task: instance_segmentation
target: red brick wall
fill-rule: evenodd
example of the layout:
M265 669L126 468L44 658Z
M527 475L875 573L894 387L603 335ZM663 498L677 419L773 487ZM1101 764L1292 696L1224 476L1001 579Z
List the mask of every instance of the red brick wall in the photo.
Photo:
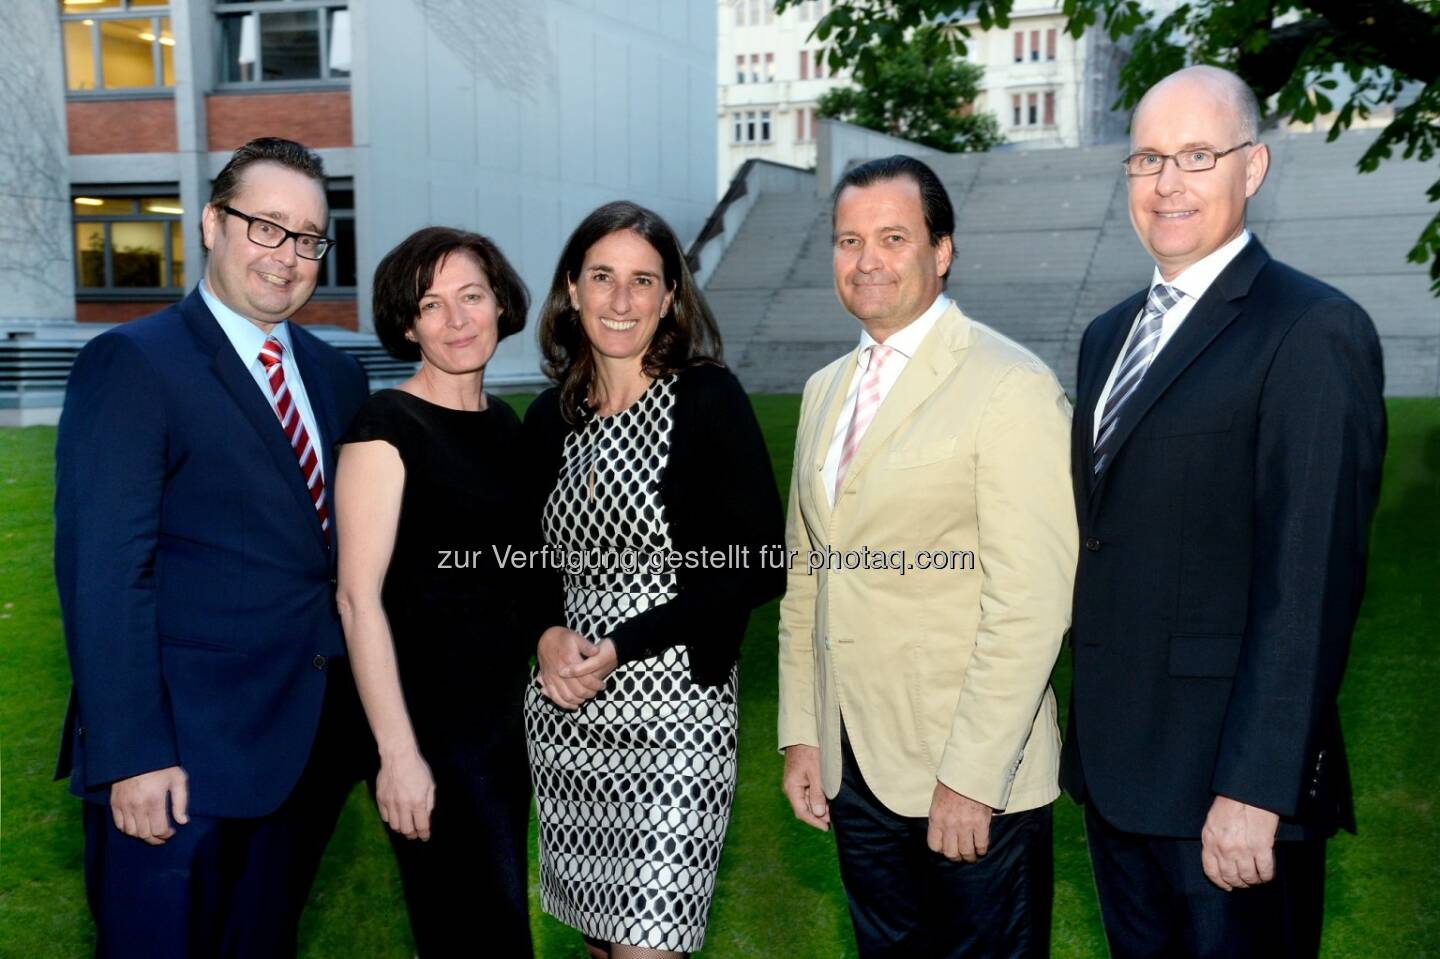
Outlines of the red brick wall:
M358 312L356 300L312 300L293 316L292 320L303 325L326 325L337 326L352 330L358 330Z
M125 322L157 312L176 300L167 299L147 302L124 301L82 301L76 303L76 319L80 322L115 323Z
M169 97L133 100L74 100L67 102L67 122L70 154L98 154L175 152L177 143L174 101Z
M349 91L325 91L310 93L272 93L211 95L207 97L208 149L218 151L232 151L254 137L273 136L292 139L311 147L347 147L353 145Z

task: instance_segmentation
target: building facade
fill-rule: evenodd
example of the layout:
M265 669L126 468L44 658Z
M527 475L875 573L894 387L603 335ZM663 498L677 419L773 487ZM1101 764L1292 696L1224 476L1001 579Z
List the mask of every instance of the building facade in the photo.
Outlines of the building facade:
M318 150L326 162L335 247L324 261L315 298L295 317L299 322L369 330L370 278L382 255L414 229L434 223L475 230L495 238L540 301L567 234L591 208L612 199L629 198L658 210L686 241L699 231L714 202L714 21L708 0L38 0L60 57L32 54L63 65L62 85L69 216L66 228L75 320L117 323L149 313L194 287L204 268L198 220L214 177L235 147L256 136L287 136ZM497 379L535 380L539 361L532 330L504 343L491 368Z
M717 9L717 186L721 195L744 161L756 157L809 169L815 165L816 106L825 91L851 83L848 71L831 71L822 44L810 34L832 6L830 0L806 0L776 15L771 0L718 0ZM985 71L976 108L994 113L1008 142L1030 148L1083 146L1118 139L1124 134L1124 118L1112 114L1123 53L1100 28L1087 31L1078 41L1064 32L1063 4L1054 0L1016 0L1008 26L982 30L975 20L966 24L972 31L967 57ZM1150 7L1170 0L1151 0Z

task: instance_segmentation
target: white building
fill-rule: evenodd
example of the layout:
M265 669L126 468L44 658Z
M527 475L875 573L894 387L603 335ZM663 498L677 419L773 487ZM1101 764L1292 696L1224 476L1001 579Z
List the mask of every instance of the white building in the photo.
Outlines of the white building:
M817 104L820 97L831 88L848 82L848 74L832 75L824 56L824 45L810 35L820 17L830 10L830 0L806 0L776 15L773 0L717 0L717 197L723 195L733 175L747 159L759 158L804 168L813 167L816 161Z
M805 0L777 16L771 0L717 0L717 45L718 193L723 194L735 172L747 159L760 158L806 168L815 165L815 107L825 91L850 82L848 72L833 75L823 60L823 45L809 34L831 6L830 0ZM983 31L972 20L968 58L985 70L977 107L995 113L1008 142L1034 147L1074 147L1123 137L1125 118L1111 113L1122 52L1100 28L1091 28L1078 41L1064 32L1065 19L1059 0L1016 0L1008 27ZM1148 0L1151 7L1170 0Z

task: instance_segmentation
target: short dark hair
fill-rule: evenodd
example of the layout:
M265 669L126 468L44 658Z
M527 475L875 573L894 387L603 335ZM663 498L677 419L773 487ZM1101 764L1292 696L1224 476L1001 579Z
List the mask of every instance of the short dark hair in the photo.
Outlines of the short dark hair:
M263 137L250 140L235 151L212 183L212 191L208 205L215 208L217 215L225 217L224 207L230 205L241 187L244 171L257 162L271 162L295 171L323 184L325 176L323 161L317 153L292 140L273 137ZM204 241L202 224L202 249L208 250Z
M943 184L933 169L919 159L898 153L888 157L871 160L853 167L844 173L832 192L832 230L835 222L835 213L841 193L848 187L863 188L876 183L901 178L908 178L915 182L919 190L923 215L931 247L937 247L942 238L950 237L952 241L955 228L955 215L953 205ZM941 280L948 280L950 269L948 265Z
M664 286L673 294L671 309L663 315L642 361L645 374L658 379L695 363L721 363L722 345L716 322L691 273L678 238L661 216L630 201L617 201L603 205L588 215L572 233L562 252L539 321L539 337L546 375L560 387L562 415L573 426L588 408L595 371L593 353L577 312L570 303L569 284L578 281L585 255L594 244L617 231L632 231L651 245L662 258Z
M482 235L447 227L431 226L416 231L385 255L377 267L373 279L372 307L375 333L386 351L398 360L413 361L420 359L419 345L404 335L412 329L419 314L420 301L430 287L443 260L457 251L467 252L478 261L484 272L499 308L498 337L502 339L523 329L529 306L529 294L522 280L495 243Z

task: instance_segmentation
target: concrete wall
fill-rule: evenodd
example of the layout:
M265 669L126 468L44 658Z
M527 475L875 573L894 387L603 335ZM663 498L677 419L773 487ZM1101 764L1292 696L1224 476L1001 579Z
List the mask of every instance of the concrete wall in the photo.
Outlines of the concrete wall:
M913 142L840 121L821 119L817 138L816 189L819 196L828 197L835 184L850 166L864 161L903 153L921 159L948 156L943 152Z
M352 83L359 272L368 277L384 254L413 230L435 223L476 230L494 238L524 278L537 305L545 296L562 244L584 215L602 203L624 197L661 212L686 244L697 234L713 206L716 161L715 14L712 0L494 0L362 0L352 5L355 44ZM490 368L493 382L536 377L538 364L533 308L526 331L504 342ZM370 315L369 290L361 288L359 310L363 329Z
M74 316L74 274L69 189L66 173L67 140L63 66L60 56L59 24L52 3L10 4L0 40L0 291L0 322L63 323ZM34 51L57 50L56 56L36 56Z

